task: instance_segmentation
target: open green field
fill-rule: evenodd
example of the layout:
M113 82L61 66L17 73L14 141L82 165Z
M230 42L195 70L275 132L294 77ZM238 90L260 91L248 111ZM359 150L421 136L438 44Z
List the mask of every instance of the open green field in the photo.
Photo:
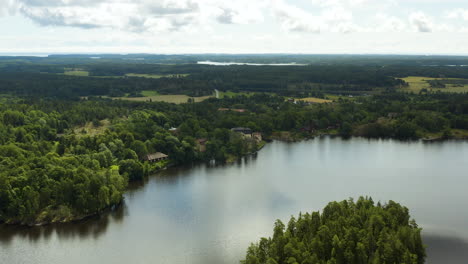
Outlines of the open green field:
M402 87L401 90L404 91L408 91L416 93L419 93L422 89L426 89L433 92L438 91L442 92L463 93L468 92L468 85L458 86L451 84L447 84L445 88L431 88L431 85L426 81L435 80L461 80L463 79L447 78L436 78L417 76L410 76L402 79L409 84L409 87Z
M142 102L146 102L150 101L155 102L165 102L178 104L183 103L187 103L189 98L193 98L195 102L200 102L212 97L214 96L191 97L190 97L186 95L152 95L154 96L138 97L116 97L112 99L120 100L137 101Z
M161 75L157 74L140 74L132 73L128 73L124 75L128 77L135 77L152 78L156 78L154 79L160 78L164 78L164 77L168 78L172 78L185 77L189 75L190 74L165 74Z
M156 79L161 78L180 78L185 77L190 75L188 74L144 74L132 73L128 73L122 76L94 76L92 77L103 78L116 78L131 77L152 78ZM89 72L79 68L64 68L64 75L77 76L90 76Z
M330 103L334 101L330 100L320 98L310 97L309 97L307 98L299 98L295 99L298 101L302 101L312 103Z
M74 69L76 70L70 69L72 70L65 70L64 75L77 76L89 76L89 72L87 71L80 70Z

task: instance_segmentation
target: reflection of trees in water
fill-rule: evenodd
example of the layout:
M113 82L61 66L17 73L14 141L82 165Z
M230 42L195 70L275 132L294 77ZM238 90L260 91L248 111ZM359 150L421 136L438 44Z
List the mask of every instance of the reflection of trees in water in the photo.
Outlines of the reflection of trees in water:
M19 238L27 240L34 242L42 239L49 240L54 233L61 239L82 238L87 238L91 237L96 238L105 233L110 222L117 223L121 223L128 210L124 201L122 205L112 210L108 210L98 215L79 221L70 223L45 225L46 226L29 227L0 224L0 245L8 245L15 238Z
M173 167L162 171L148 178L154 177L155 181L161 183L172 184L177 183L180 179L184 178L193 177L201 171L204 170L226 168L233 167L235 166L240 168L254 162L258 157L258 153L252 153L235 161L232 163L220 163L212 162L200 163L196 163L188 165ZM133 191L136 190L145 185L148 180L146 180L144 184L137 183L135 186L132 182L130 189Z

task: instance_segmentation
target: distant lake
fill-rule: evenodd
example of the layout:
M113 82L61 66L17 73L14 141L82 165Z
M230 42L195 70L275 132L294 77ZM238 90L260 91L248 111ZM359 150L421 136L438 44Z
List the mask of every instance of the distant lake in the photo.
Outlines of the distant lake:
M198 61L197 64L209 65L220 66L240 65L259 66L305 66L309 64L298 64L293 62L291 63L272 63L268 64L258 63L253 63L233 62L222 62L204 61Z
M38 264L67 263L124 263L153 263L236 264L243 258L248 245L263 236L271 236L274 222L278 218L287 222L290 216L321 209L330 201L366 196L372 196L375 202L393 200L407 206L419 225L424 228L424 240L428 247L428 263L468 263L468 141L450 141L441 143L405 142L390 140L342 139L325 137L298 143L274 142L268 145L255 156L250 156L235 164L220 166L197 165L193 167L170 169L148 179L146 183L135 184L126 194L124 206L113 212L86 221L73 224L30 228L0 226L0 262L9 264L24 263Z

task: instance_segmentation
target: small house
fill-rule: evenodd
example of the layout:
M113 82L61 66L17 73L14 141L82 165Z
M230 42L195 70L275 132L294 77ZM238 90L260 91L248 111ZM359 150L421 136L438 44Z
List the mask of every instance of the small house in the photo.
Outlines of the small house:
M156 153L149 154L144 157L144 160L151 162L156 162L168 159L168 155L165 154L160 152L156 152Z

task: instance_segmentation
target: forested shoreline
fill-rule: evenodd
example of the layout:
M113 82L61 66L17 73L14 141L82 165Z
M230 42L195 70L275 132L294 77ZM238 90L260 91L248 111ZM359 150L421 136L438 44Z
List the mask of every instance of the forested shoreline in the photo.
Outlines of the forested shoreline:
M94 214L120 203L128 181L141 179L170 164L176 165L215 160L220 163L236 159L257 150L263 143L245 137L239 133L230 130L236 127L245 127L262 134L264 139L280 138L285 134L285 140L309 138L322 134L336 134L344 137L355 136L378 138L416 139L432 136L443 138L465 137L468 126L468 95L433 94L425 95L411 95L399 93L389 93L380 95L349 100L341 99L333 103L312 105L299 102L290 102L283 97L269 94L259 94L220 99L210 99L200 103L173 104L158 102L134 102L95 98L91 97L77 101L49 99L23 99L15 97L3 99L0 105L0 116L3 122L0 126L0 167L0 220L7 223L32 224L64 222ZM144 160L145 155L155 152L166 153L170 159L153 163ZM205 142L204 151L200 147L200 138ZM219 109L242 109L242 111L223 111Z

